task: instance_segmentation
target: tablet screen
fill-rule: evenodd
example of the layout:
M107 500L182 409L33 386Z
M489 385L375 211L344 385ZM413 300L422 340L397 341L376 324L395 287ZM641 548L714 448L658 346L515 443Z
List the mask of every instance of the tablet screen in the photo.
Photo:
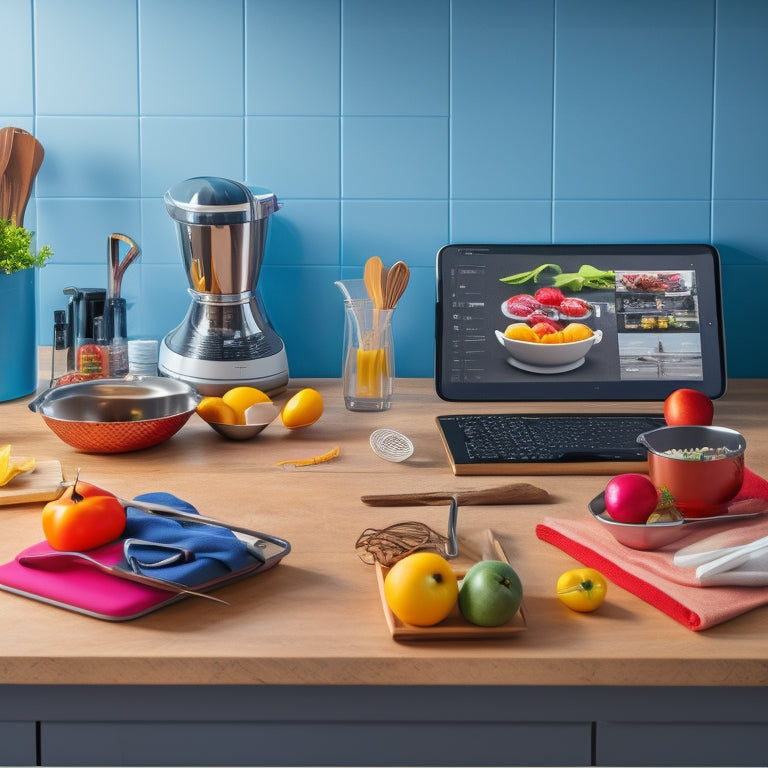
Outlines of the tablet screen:
M437 257L436 388L441 399L456 401L585 400L664 400L675 388L692 387L715 399L725 391L725 369L718 253L710 245L449 245L440 250Z

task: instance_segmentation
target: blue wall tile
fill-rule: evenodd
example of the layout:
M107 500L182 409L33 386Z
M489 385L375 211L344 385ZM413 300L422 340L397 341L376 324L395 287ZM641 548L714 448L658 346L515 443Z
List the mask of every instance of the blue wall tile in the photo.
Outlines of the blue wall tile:
M386 117L345 117L342 121L342 196L348 198L446 198L448 191L448 123L447 118L431 117Z
M141 112L147 115L242 115L244 101L243 38L243 0L218 0L214 5L204 0L139 0L140 16ZM114 35L108 39L114 44Z
M218 117L147 117L141 119L141 141L142 145L141 166L142 196L162 196L173 184L188 178L208 175L239 179L243 179L244 161L244 141L242 120L236 118Z
M452 46L451 195L456 198L550 199L552 192L552 123L554 46L553 35L554 2L531 3L526 0L458 0L454 2Z
M708 199L710 194L714 1L684 0L669 4L666 0L648 0L642 3L609 3L602 0L588 0L576 3L562 2L557 4L555 95L555 197L561 199L625 198L636 199Z
M344 115L448 115L449 71L449 31L450 9L448 0L388 0L388 2L343 2L342 7L342 109Z
M0 71L6 73L0 84L0 116L33 115L33 61L32 12L29 0L4 0L2 8L4 33L0 51ZM2 118L0 122L3 125L17 125ZM13 34L8 34L7 30L13 30Z
M404 376L431 376L434 347L434 256L442 244L453 242L712 242L722 253L729 375L765 375L765 361L745 339L746 308L763 300L768 262L768 77L768 4L761 0L647 0L641 3L610 0L294 0L111 0L3 0L3 24L16 30L0 48L0 63L15 74L0 86L0 122L35 132L46 152L24 223L57 254L39 276L39 341L50 344L52 310L63 305L62 287L105 284L107 235L120 230L140 243L142 254L126 279L131 333L160 338L182 320L189 303L174 227L161 198L170 186L193 175L221 175L272 189L284 206L273 217L259 286L274 324L286 343L292 376L338 376L341 369L342 300L333 280L361 276L365 259L377 252L387 264L403 258L412 268L412 279L394 317L396 372Z
M246 178L249 184L265 187L286 197L305 197L338 198L340 185L339 176L339 119L334 117L249 117L247 121L247 144Z
M128 117L79 116L75 117L38 117L36 134L45 149L45 157L37 178L37 197L50 197L137 197L140 191L138 126L136 120Z
M97 0L36 0L35 32L36 106L39 115L101 115L136 114L138 101L137 72L137 17L135 0L112 0L108 4Z
M609 201L556 201L554 207L554 241L559 242L613 242L617 243L648 242L649 233L653 233L658 242L708 242L710 237L710 203L703 201L646 201Z
M269 243L265 255L265 262L282 266L300 267L309 266L338 266L340 243L340 203L336 200L316 200L284 199L279 201L281 206L280 210L272 216L269 225Z
M344 266L358 265L362 268L369 256L378 255L387 267L399 260L405 261L409 266L426 266L434 268L435 253L448 240L448 209L445 201L389 201L345 200L342 207L342 262Z
M450 241L456 243L548 243L552 241L551 231L552 225L552 205L549 200L545 201L456 200L452 204Z
M278 3L268 0L246 0L246 63L249 75L246 86L246 112L250 115L338 115L340 110L340 0L282 0Z
M768 133L768 44L768 3L745 0L728 0L718 4L717 50L715 80L717 107L715 114L714 177L714 198L768 198L768 154L765 150Z

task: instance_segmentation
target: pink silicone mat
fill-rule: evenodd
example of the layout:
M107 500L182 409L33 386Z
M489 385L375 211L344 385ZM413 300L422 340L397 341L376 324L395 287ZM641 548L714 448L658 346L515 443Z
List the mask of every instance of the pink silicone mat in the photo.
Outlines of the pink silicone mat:
M52 572L25 567L18 562L18 558L24 555L56 551L45 542L41 542L24 550L12 561L0 566L0 588L21 595L99 618L118 621L136 618L178 600L184 596L145 585L119 579L86 566L73 568L65 572ZM122 558L123 541L117 541L88 552L89 555L109 565L117 564Z

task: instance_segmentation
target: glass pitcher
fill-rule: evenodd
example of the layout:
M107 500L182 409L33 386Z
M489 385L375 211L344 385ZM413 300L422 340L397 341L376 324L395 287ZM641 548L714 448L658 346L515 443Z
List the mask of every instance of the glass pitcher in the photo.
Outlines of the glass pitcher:
M391 322L393 310L377 309L367 293L363 280L336 281L344 297L345 319L343 357L343 387L346 408L353 411L383 411L390 409L394 375L394 358Z

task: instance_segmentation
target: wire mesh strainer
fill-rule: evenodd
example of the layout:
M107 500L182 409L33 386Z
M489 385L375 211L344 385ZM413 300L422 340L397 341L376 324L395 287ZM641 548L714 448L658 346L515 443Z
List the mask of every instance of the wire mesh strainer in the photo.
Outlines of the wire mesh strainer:
M414 448L412 442L404 435L396 431L389 429L377 429L370 436L370 444L374 453L381 458L393 462L400 462L405 460L413 454Z

